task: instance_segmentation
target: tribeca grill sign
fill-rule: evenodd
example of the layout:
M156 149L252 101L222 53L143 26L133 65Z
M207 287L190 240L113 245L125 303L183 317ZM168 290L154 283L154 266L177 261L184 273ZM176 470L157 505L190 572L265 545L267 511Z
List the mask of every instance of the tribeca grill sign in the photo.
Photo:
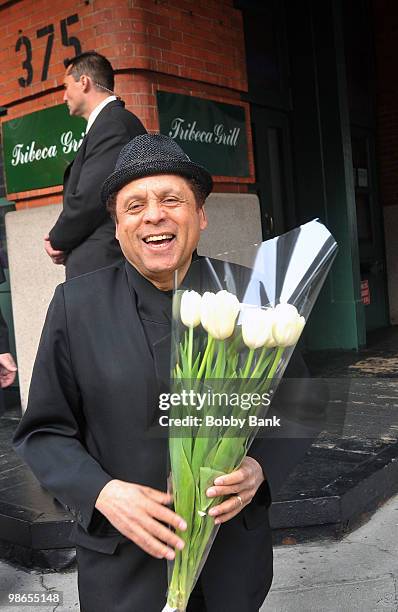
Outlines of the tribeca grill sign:
M232 128L227 131L223 124L216 124L212 131L200 130L197 126L197 122L189 123L186 126L186 121L180 117L176 117L171 123L171 128L168 135L174 139L190 141L220 144L236 147L241 128L237 127Z
M57 145L54 144L47 147L37 148L36 142L33 140L30 144L26 145L24 151L24 143L16 143L13 149L11 162L12 166L17 166L20 164L24 164L42 160L49 158L53 158L57 157L58 153ZM79 140L77 140L73 137L73 133L70 129L68 132L62 132L60 139L60 143L62 146L62 153L68 155L72 152L76 153L80 146L85 133L83 131Z
M15 193L27 190L48 187L62 184L65 167L74 159L84 137L85 122L81 119L71 118L65 105L60 105L32 113L19 118L2 123L3 139L3 150L6 184L8 193Z
M241 105L235 105L217 102L210 100L166 92L158 91L157 95L160 129L161 133L165 134L176 140L191 159L203 165L215 176L249 177L248 148L246 133L246 121L245 108Z

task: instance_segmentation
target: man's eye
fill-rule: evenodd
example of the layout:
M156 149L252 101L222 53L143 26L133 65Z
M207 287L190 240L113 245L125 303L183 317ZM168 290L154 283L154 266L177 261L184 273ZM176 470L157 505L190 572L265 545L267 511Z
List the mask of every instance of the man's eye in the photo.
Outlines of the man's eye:
M128 206L127 210L130 212L137 212L142 209L142 204L138 203L132 203Z
M167 198L166 198L162 201L166 204L171 204L169 205L175 204L179 201L174 197L169 197Z

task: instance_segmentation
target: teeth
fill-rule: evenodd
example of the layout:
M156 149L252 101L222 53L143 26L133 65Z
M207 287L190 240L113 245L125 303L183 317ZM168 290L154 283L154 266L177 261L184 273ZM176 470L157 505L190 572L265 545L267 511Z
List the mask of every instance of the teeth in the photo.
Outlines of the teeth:
M146 243L150 242L154 242L173 238L173 235L169 235L163 234L165 235L150 236L144 239L144 240Z

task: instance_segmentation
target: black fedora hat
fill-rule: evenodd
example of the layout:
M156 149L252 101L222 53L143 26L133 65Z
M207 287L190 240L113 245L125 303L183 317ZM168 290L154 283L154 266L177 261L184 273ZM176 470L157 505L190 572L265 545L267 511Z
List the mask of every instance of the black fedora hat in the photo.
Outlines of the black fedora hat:
M178 144L170 137L160 134L144 134L135 137L127 144L122 149L117 160L114 171L104 182L101 193L102 200L106 203L109 197L133 180L147 176L159 174L175 174L194 179L201 185L206 196L212 191L213 183L210 173L203 167L191 161Z

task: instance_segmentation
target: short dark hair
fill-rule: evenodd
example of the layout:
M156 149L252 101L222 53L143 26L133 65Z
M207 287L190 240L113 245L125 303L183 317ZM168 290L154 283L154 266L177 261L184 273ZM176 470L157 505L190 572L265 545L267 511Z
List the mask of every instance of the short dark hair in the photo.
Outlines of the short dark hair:
M97 90L103 89L113 94L114 86L114 72L111 64L106 57L94 51L86 51L67 61L66 66L75 81L78 81L81 76L84 75L90 76Z
M202 208L205 202L207 195L204 187L197 181L193 178L181 175L188 183L194 195L196 203L198 208ZM107 200L106 207L113 220L116 220L116 202L118 191L111 194Z

